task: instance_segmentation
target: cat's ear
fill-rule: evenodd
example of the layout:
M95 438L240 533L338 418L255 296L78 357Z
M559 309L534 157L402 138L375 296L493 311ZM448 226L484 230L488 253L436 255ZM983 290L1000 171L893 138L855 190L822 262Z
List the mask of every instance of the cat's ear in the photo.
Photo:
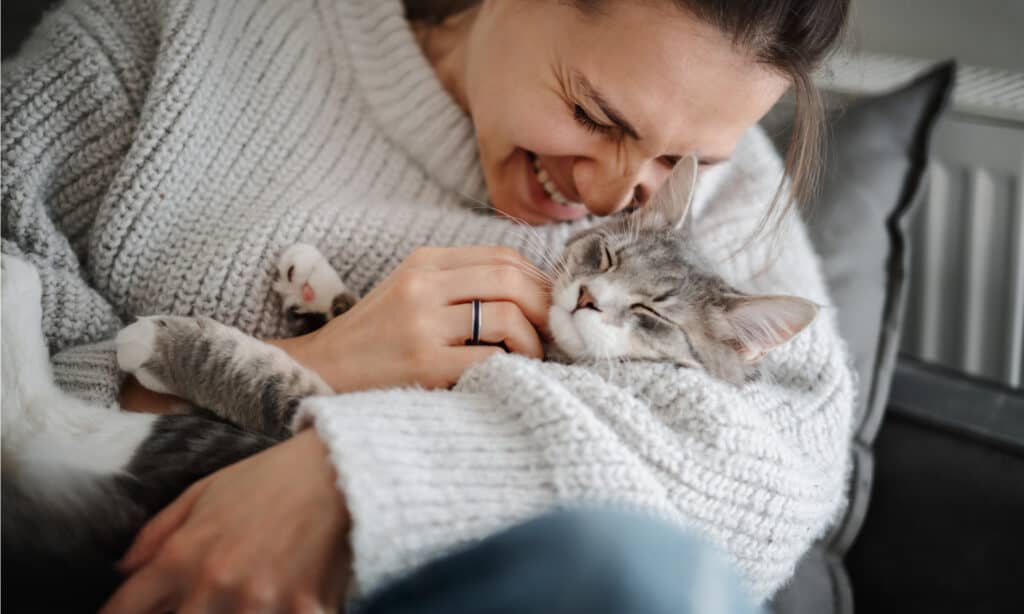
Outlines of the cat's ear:
M638 213L641 223L648 228L668 228L677 230L683 227L693 198L698 172L698 157L692 153L681 158L674 167L669 177L653 196L650 202L643 206Z
M813 322L818 312L818 306L809 300L791 296L735 296L728 297L725 307L714 316L711 323L713 333L719 340L733 348L747 362L757 362L771 350L789 340Z

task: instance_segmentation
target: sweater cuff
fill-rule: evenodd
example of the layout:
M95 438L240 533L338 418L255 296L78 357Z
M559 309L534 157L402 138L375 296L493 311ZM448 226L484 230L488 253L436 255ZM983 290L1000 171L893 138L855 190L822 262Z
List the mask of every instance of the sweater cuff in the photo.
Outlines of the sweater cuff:
M515 418L502 417L486 396L451 391L393 390L309 398L300 406L295 426L298 430L313 425L328 448L352 522L350 542L354 556L355 592L365 595L451 549L474 542L521 519L544 512L556 504L551 476L552 470Z
M97 343L69 348L53 356L51 360L55 383L67 393L87 401L110 407L118 407L119 395L125 376L118 366L114 341L109 340Z

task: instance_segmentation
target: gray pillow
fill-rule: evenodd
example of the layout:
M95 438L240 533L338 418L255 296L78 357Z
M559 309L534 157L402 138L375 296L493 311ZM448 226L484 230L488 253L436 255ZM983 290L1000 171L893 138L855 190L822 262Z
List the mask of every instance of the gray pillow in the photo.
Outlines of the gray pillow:
M893 92L858 99L844 111L833 113L824 182L807 219L809 232L823 263L823 270L837 311L839 330L849 347L859 380L853 444L853 466L847 510L832 530L800 563L793 581L773 599L773 609L779 614L853 613L853 592L841 560L857 535L866 513L873 472L872 446L883 416L899 343L909 270L906 228L909 212L922 197L932 130L949 101L955 76L955 63L946 61ZM767 127L780 147L784 147L789 132L778 115L767 118Z

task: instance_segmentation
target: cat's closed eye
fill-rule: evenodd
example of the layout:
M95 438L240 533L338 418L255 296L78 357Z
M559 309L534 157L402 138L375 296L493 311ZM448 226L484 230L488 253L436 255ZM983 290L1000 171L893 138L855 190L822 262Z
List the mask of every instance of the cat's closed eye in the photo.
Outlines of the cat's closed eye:
M613 251L611 251L606 242L602 241L600 245L601 251L601 260L599 266L599 270L603 273L609 271L615 264Z
M644 329L651 331L655 331L664 327L668 324L667 320L653 309L641 303L636 303L630 306L630 311L637 320L639 326Z
M665 318L657 310L643 303L638 302L630 305L630 309L636 312L648 314L653 315L660 318Z
M638 316L652 318L667 323L671 323L671 321L653 308L643 303L635 303L629 306L632 313Z

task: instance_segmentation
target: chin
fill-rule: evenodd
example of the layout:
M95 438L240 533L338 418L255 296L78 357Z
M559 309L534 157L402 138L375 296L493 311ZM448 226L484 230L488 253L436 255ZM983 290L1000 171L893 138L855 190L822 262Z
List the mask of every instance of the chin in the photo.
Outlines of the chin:
M549 326L556 344L571 360L595 360L620 358L630 356L630 346L628 335L622 329L610 326L602 321L599 314L585 310L575 313L554 304L549 313Z
M555 343L560 350L573 360L579 360L587 357L586 346L573 321L573 315L567 310L557 305L552 305L549 312L549 327Z

